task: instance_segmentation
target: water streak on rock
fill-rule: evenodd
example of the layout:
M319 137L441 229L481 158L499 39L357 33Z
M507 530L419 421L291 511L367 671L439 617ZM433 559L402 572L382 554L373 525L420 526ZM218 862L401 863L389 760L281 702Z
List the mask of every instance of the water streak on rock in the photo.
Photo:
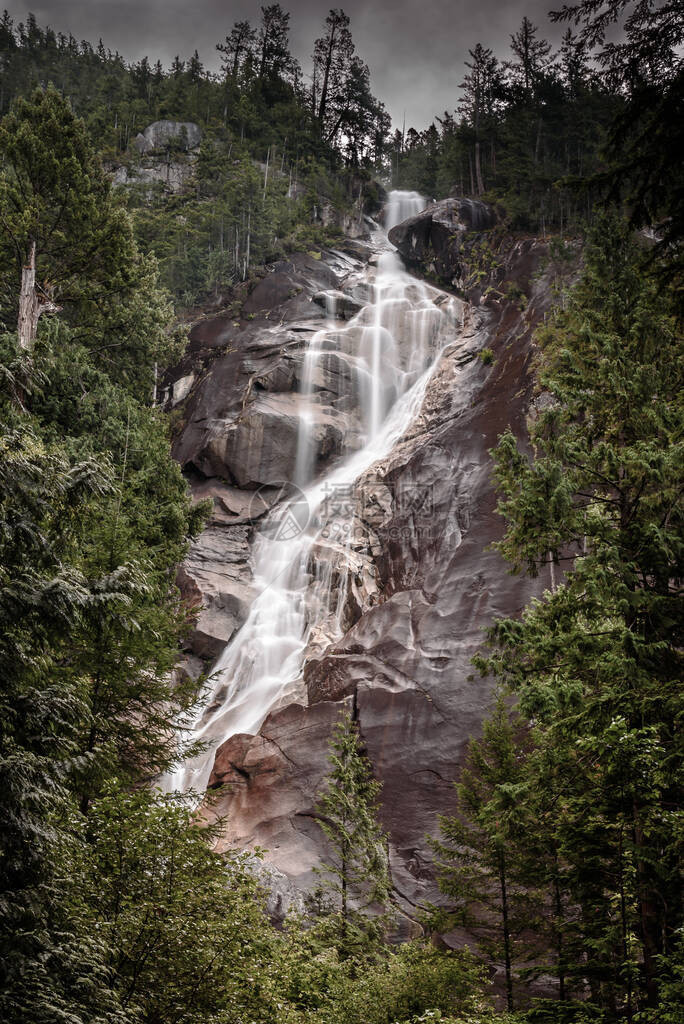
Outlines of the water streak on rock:
M212 671L213 690L208 705L195 724L193 738L207 742L208 750L166 780L168 788L203 792L211 772L216 747L235 734L255 734L271 711L296 700L306 704L303 676L306 654L339 640L349 626L346 608L351 576L359 570L359 541L354 529L358 521L358 481L367 479L372 466L392 452L420 411L428 383L439 362L440 351L462 331L463 304L407 274L382 232L375 234L376 267L368 266L362 286L373 298L348 322L336 320L334 300L327 304L327 324L313 335L304 354L299 387L300 417L295 477L297 496L276 506L264 519L253 546L255 597L246 622L221 653ZM348 366L349 402L360 407L364 430L360 446L321 477L314 477L316 461L315 411L326 385L320 373L324 361L337 353ZM393 193L389 200L388 223L402 219L424 206L423 198L414 193Z

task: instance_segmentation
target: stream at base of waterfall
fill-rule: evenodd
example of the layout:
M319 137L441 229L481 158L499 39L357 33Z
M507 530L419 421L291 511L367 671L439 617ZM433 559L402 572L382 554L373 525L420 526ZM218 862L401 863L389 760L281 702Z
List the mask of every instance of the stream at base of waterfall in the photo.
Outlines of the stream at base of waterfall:
M209 698L187 738L207 744L204 752L161 780L164 790L205 792L217 747L235 733L256 734L270 712L293 701L306 702L302 674L307 657L339 639L346 630L344 607L352 576L359 570L359 548L368 543L359 523L360 488L373 488L372 467L388 456L417 418L430 380L445 346L457 340L463 329L464 304L408 274L380 228L372 236L373 252L361 285L369 300L350 321L337 320L333 293L328 301L324 326L312 336L303 355L299 400L299 425L295 479L283 487L284 498L259 523L253 543L254 586L257 593L246 620L214 664L209 677ZM358 410L357 447L322 475L317 475L315 422L322 370L331 358L343 367L350 405ZM426 201L416 193L392 192L389 197L385 218L386 230L422 210Z

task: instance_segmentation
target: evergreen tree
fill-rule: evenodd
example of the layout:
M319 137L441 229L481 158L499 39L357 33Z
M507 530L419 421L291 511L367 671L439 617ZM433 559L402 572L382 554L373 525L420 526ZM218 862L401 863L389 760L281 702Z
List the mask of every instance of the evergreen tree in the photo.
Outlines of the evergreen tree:
M682 422L681 335L677 330L672 297L641 272L641 253L620 220L605 218L587 248L584 277L539 336L542 351L539 382L552 398L533 426L534 460L521 452L508 432L494 451L507 531L499 547L516 568L535 574L550 561L565 566L565 583L527 610L521 622L501 621L492 634L500 650L484 663L519 694L521 711L535 722L535 738L553 772L542 779L558 809L551 837L563 862L571 904L581 909L570 931L571 973L579 985L587 979L595 1002L610 1013L633 1019L641 1006L656 1006L660 965L673 954L683 912L679 881L681 794L681 653L683 529L680 482Z
M102 936L110 952L111 985L132 1021L196 1024L212 1021L239 1024L245 1020L267 1024L281 1019L272 978L277 969L279 939L265 916L262 896L248 855L231 850L221 854L212 851L221 827L199 827L191 807L175 797L164 797L145 789L128 792L112 788L94 803L86 824L87 845L83 848L84 894L93 932Z
M387 854L387 838L377 821L377 800L381 785L373 779L369 762L363 753L358 728L349 714L345 714L334 729L330 745L330 771L316 806L317 820L329 842L330 860L324 864L322 889L318 897L327 892L332 894L335 928L340 951L346 955L363 950L369 941L379 939L387 922L384 915L389 903L391 887ZM370 917L367 911L372 911L379 916Z
M331 9L325 21L325 34L315 41L313 57L313 108L319 124L322 136L330 132L330 121L334 122L344 98L345 83L349 73L350 65L355 49L350 30L350 18L340 9ZM329 111L332 107L332 119Z
M20 100L0 125L0 141L4 172L0 178L0 219L3 223L3 252L13 272L4 289L14 296L13 309L19 308L19 344L29 351L35 342L39 317L45 312L58 312L57 301L74 304L97 293L131 288L134 280L124 277L134 244L124 211L112 204L109 182L98 164L82 122L73 116L67 102L52 87L45 91L35 91L30 101Z
M472 130L473 138L474 165L476 192L479 196L485 191L481 155L483 136L492 132L496 94L501 88L500 75L498 63L491 50L478 43L474 49L469 51L471 61L465 63L469 71L461 85L464 93L459 109ZM490 135L490 139L493 148L493 139Z
M263 81L266 77L289 79L294 71L296 63L289 50L289 26L290 14L282 8L278 2L261 8L262 15L258 35L257 53L258 57L258 80Z
M172 311L157 287L154 259L140 256L128 216L114 195L90 141L83 121L75 117L66 101L52 87L34 92L30 100L20 99L0 124L3 161L0 177L0 217L4 230L0 246L5 257L2 284L7 329L13 327L11 315L18 310L19 348L32 351L41 314L63 308L70 321L88 325L82 336L99 360L129 384L138 397L150 395L154 363L167 359L171 352L169 333Z
M248 21L244 20L235 23L230 33L225 39L224 43L218 43L216 49L223 55L221 59L222 71L226 78L230 77L236 83L238 79L238 74L247 56L253 52L256 36L256 30L252 28Z
M657 3L635 2L631 0L581 0L551 14L553 22L571 22L580 27L579 40L589 51L596 51L603 87L620 93L626 101L612 124L607 147L610 166L602 169L597 179L605 198L627 202L633 227L658 227L658 237L654 251L655 265L662 280L678 283L678 316L683 312L681 281L684 265L684 191L681 187L681 153L684 149L684 6L680 0ZM613 29L618 24L617 39L607 39Z
M586 47L580 38L568 27L562 38L559 56L561 71L561 78L570 99L577 100L581 94L582 89L586 87L589 77L589 62Z
M439 817L441 838L430 840L436 854L440 889L451 898L447 918L473 930L483 951L490 961L504 966L508 1010L514 1009L514 964L523 951L518 936L534 922L531 886L525 887L519 845L526 828L525 813L521 798L524 788L524 748L516 738L516 726L511 722L503 699L499 698L492 716L484 722L482 740L470 740L464 768L456 785L458 800L455 815Z
M525 98L530 98L533 94L543 76L551 64L551 46L546 40L537 38L538 28L528 18L524 17L519 30L511 36L511 48L517 60L508 63L514 88L521 90Z
M118 600L121 594L113 580L94 587L79 569L78 547L83 538L83 516L107 486L107 479L94 461L71 462L60 450L48 450L24 423L19 429L5 429L0 444L0 815L4 824L0 833L0 1017L9 1024L50 1024L57 1021L121 1023L124 1017L108 986L107 950L100 937L89 930L72 864L77 854L77 837L71 821L70 779L78 753L78 730L88 713L81 682L59 673L59 651L86 608Z

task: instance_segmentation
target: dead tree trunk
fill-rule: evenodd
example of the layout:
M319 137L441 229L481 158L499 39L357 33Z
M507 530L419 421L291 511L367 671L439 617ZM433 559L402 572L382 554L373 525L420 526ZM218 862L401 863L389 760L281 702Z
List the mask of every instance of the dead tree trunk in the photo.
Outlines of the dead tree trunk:
M24 351L31 352L35 342L39 320L42 315L59 312L61 307L55 304L46 292L36 286L36 267L35 263L36 245L34 240L31 244L28 264L23 266L19 303L18 328L19 348Z

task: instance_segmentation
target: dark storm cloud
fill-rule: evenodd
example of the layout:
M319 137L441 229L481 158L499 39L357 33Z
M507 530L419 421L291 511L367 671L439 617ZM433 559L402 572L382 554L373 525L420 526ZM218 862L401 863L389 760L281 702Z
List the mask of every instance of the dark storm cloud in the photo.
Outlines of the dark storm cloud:
M526 13L550 39L558 39L559 32L548 23L547 11L562 4L553 0L420 0L327 0L283 0L282 6L291 12L291 47L308 73L312 44L330 6L342 6L349 16L358 52L370 67L374 92L384 101L398 126L406 115L406 126L424 127L437 113L455 108L468 50L480 41L505 57L511 36ZM261 4L244 0L118 0L48 0L42 3L4 1L15 20L22 20L30 8L40 23L96 43L101 36L108 47L119 50L130 61L146 54L167 64L177 52L186 57L196 48L209 69L217 69L215 44L226 35L235 20L247 18L257 23Z

